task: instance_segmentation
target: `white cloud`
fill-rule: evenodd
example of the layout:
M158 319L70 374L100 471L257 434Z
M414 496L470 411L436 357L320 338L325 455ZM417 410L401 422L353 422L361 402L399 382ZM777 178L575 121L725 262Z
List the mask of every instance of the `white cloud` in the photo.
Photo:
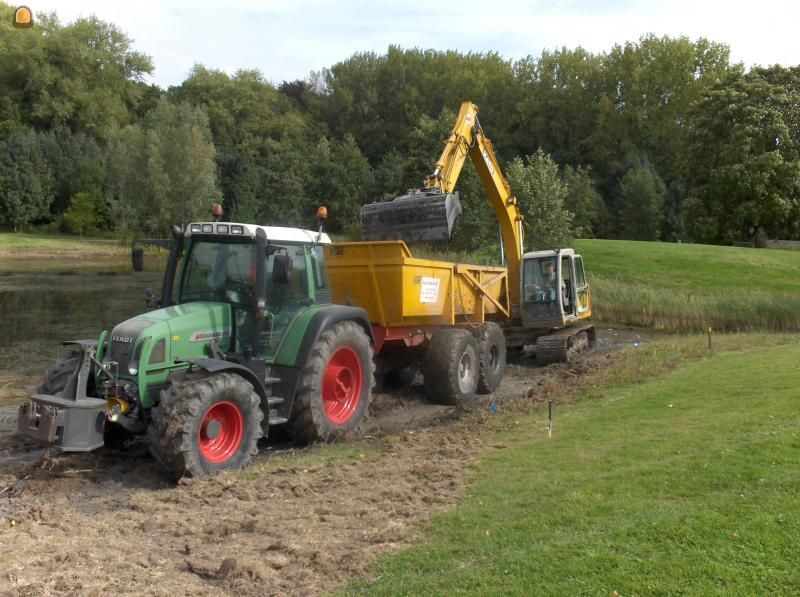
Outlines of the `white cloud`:
M270 1L246 0L225 5L207 0L124 3L96 0L32 0L29 4L34 11L55 10L64 22L92 14L117 25L133 39L135 48L153 57L156 69L153 81L164 87L181 82L195 62L232 72L239 68L258 68L267 78L276 82L305 77L310 71L331 65L359 51L385 52L389 45L447 50L497 52L509 60L538 54L545 48L582 46L593 52L607 51L616 43L635 40L647 33L675 36L703 37L730 45L733 60L749 65L778 63L792 65L800 63L800 44L794 42L796 25L800 20L800 3L777 0L763 0L757 4L736 0L665 0L659 3L642 0L513 0L444 2L396 1L377 3L360 0L325 1L321 0Z

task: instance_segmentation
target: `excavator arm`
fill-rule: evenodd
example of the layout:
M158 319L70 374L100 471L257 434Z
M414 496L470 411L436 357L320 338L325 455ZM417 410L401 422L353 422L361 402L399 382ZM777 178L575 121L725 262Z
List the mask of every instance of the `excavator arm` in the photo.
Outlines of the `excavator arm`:
M485 136L478 119L478 107L467 100L462 104L454 127L435 166L433 173L423 180L423 187L391 201L366 205L362 209L362 235L365 240L403 240L407 242L449 239L455 218L462 212L455 187L467 156L472 160L500 225L504 253L510 280L519 280L523 245L523 217L517 205L517 201L501 171L490 140ZM510 288L512 308L518 306L520 290L517 283L511 283Z

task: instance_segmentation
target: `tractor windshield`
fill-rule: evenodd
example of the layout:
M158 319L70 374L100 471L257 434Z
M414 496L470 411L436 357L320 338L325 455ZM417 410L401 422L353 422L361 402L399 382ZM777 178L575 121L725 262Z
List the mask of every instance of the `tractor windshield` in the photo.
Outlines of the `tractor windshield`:
M222 242L214 241L194 241L185 262L180 295L180 301L223 301L243 304L249 302L254 293L256 269L256 245L251 242Z

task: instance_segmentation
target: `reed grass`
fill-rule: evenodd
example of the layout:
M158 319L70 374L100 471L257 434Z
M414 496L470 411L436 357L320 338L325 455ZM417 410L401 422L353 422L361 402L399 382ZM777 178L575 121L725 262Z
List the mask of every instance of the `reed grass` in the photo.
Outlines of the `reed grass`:
M755 292L734 294L650 287L597 278L592 280L592 292L593 314L595 318L604 322L669 331L686 332L704 330L709 327L721 331L768 331L789 332L800 331L800 296L793 296L781 293Z
M704 330L709 326L718 331L772 331L785 332L800 331L800 254L790 251L700 245L601 240L579 240L576 245L583 255L592 292L593 316L598 320L609 323L645 327L668 331L686 332Z

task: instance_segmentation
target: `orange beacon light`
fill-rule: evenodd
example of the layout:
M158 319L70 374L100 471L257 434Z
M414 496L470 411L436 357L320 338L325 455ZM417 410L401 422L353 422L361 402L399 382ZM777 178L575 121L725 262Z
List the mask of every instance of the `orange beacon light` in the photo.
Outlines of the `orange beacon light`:
M20 6L15 9L14 13L13 26L20 28L28 28L33 26L33 15L31 10L26 6Z

